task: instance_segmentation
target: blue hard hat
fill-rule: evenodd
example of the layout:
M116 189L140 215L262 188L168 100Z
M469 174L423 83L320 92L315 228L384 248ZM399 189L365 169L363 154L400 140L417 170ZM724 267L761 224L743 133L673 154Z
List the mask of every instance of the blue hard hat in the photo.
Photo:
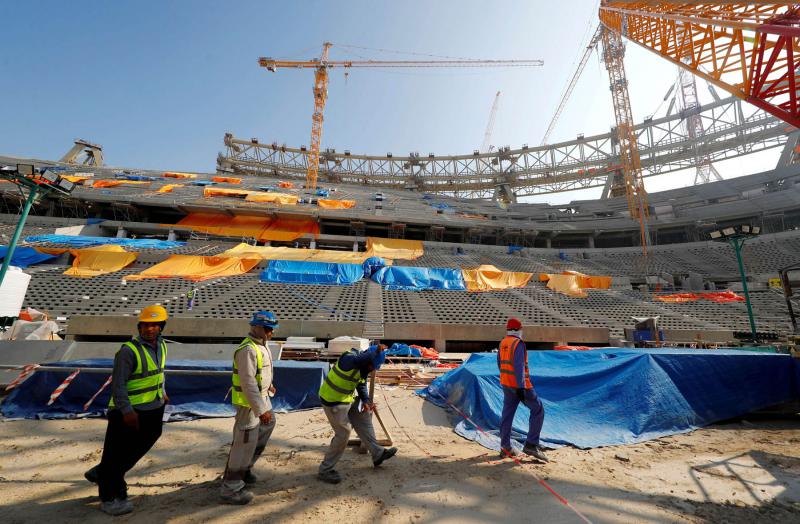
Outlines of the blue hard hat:
M368 348L367 352L371 353L373 368L376 371L380 369L386 358L386 352L380 350L380 345L373 345Z
M279 326L277 319L273 313L269 311L258 311L253 314L253 317L249 323L252 326L260 326L273 329L277 329Z

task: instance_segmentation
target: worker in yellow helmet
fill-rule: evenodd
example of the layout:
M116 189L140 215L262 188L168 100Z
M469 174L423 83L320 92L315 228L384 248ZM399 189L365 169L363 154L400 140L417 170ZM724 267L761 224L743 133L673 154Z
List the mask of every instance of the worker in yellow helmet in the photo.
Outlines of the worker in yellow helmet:
M98 484L102 511L111 515L120 515L132 512L133 506L127 496L127 485L123 477L150 449L161 436L165 404L169 401L164 389L167 346L161 335L168 317L166 309L159 305L144 307L139 315L138 336L123 344L115 356L112 374L111 397L107 414L108 422L101 463L85 473L85 479Z

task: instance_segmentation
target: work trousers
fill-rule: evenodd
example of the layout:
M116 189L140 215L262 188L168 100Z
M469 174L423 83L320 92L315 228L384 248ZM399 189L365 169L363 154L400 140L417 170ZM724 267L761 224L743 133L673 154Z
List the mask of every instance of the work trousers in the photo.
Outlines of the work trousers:
M116 409L109 410L107 414L108 422L101 461L98 467L98 480L99 496L102 501L110 501L116 498L127 499L127 485L124 479L125 474L149 451L162 434L162 422L165 406L151 410L137 410L139 427L138 431L124 424L122 412Z
M383 454L384 448L377 443L372 421L372 414L368 412L360 412L358 408L360 402L357 400L350 405L344 404L329 406L323 405L323 409L334 431L334 436L319 468L319 473L325 473L334 469L347 447L352 427L355 431L364 446L365 444L374 461Z
M262 454L276 425L276 417L273 411L270 424L259 423L256 427L242 428L236 425L234 426L232 443L223 479L221 490L222 496L231 496L245 488L244 477L248 473Z
M517 408L520 402L516 395L516 389L503 386L504 401L500 425L500 433L501 447L504 449L511 449L511 434L513 423ZM544 409L541 401L533 388L525 390L524 403L530 410L529 426L526 440L526 444L533 445L538 445L541 431L544 419Z

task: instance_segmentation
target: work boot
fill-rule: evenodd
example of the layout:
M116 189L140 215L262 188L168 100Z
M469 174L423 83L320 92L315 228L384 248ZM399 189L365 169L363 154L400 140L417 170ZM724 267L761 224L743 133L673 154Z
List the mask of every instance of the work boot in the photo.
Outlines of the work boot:
M253 473L249 470L245 473L243 480L246 485L250 485L254 484L258 481L258 477Z
M84 478L91 483L97 484L99 477L99 464L84 472Z
M131 502L126 499L115 498L111 501L105 501L101 502L100 509L107 514L114 516L122 515L133 512L134 508Z
M501 447L499 454L499 458L503 459L506 458L514 457L518 456L518 454L516 450L512 448L503 448Z
M239 491L232 494L221 494L220 499L221 503L235 505L245 505L252 501L254 497L253 493L244 489Z
M522 451L527 455L532 456L543 462L549 462L548 458L541 447L541 446L526 443Z
M335 470L330 470L324 472L320 471L317 476L318 479L324 482L332 484L337 484L341 482L342 478L340 474Z
M393 457L397 452L398 450L395 446L390 448L385 448L382 453L381 456L373 460L374 467L378 467L385 461Z

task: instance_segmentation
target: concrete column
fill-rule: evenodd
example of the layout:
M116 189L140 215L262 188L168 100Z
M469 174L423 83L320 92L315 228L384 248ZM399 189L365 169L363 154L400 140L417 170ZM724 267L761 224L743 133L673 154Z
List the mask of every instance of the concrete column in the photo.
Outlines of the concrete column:
M175 230L170 230L168 234L167 240L170 241L175 241L176 239L176 235L174 231Z
M353 252L358 252L358 243L359 242L355 241L353 243Z
M552 239L548 237L548 238L545 239L546 245L545 247L549 249L552 248Z
M316 249L316 242L313 238L310 242L310 249Z
M440 338L436 338L434 341L434 349L440 353L446 352L446 339Z
M594 236L589 236L588 239L588 247L591 248L595 248L595 240Z
M116 234L116 238L127 238L128 234L127 230L123 229L125 228L120 227L117 232Z

